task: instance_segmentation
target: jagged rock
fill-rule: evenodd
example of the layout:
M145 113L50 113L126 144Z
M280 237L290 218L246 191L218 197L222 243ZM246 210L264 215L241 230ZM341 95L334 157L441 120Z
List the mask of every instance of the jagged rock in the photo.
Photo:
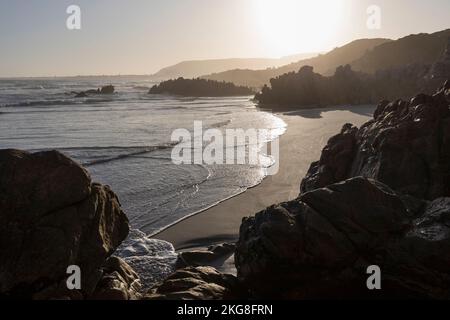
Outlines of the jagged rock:
M196 79L185 79L181 77L181 78L164 81L154 86L149 90L148 94L170 94L183 96L200 97L237 96L251 95L255 92L248 87L238 86L230 82L220 82L198 78Z
M446 82L434 96L421 94L409 101L381 102L374 114L374 118L358 129L349 124L345 125L340 134L330 139L318 162L313 163L301 186L302 193L296 200L271 207L253 217L243 220L235 256L238 277L249 290L251 297L291 299L300 298L450 298L450 197L450 83ZM382 291L369 291L366 286L367 268L370 264L380 266L382 273Z
M216 300L237 298L240 291L237 280L234 276L220 273L215 269L211 267L189 267L177 271L160 284L153 288L145 295L144 300Z
M76 93L75 98L81 98L88 97L88 94L85 92L78 92L80 93Z
M250 291L253 297L289 299L302 298L348 298L381 297L450 298L450 272L448 268L450 260L449 198L428 202L417 200L422 203L422 211L411 210L408 202L385 185L373 180L357 177L347 181L303 194L296 200L271 207L253 217L243 220L235 256L238 277ZM383 281L383 291L370 292L366 286L367 275L366 270L369 265L381 266Z
M87 97L90 95L109 95L114 93L115 91L115 87L111 85L107 85L109 86L103 86L102 88L86 90L86 91L77 92L73 92L71 93L75 94L75 98L80 98Z
M89 299L100 300L137 300L140 296L141 285L139 277L133 269L122 259L118 257L113 256L108 259L103 267L104 274L101 280L98 284L93 294Z
M122 211L116 195L107 187L92 182L88 173L79 165L62 154L56 151L33 153L16 150L0 150L0 295L13 297L50 299L67 296L65 285L67 266L78 265L81 269L82 290L78 293L72 292L68 295L87 297L91 294L102 276L102 265L128 234L129 226L127 218Z
M222 244L214 245L207 248L207 250L202 250L184 251L179 253L179 257L178 266L182 267L191 266L214 266L214 263L221 259L225 260L233 254L235 249L235 245L228 243L224 243Z
M326 186L356 176L362 176L375 179L388 185L395 190L418 198L433 199L450 195L450 116L448 86L448 82L439 92L432 96L422 94L417 96L409 102L400 100L389 103L385 101L380 103L374 115L374 119L366 123L358 130L346 124L341 133L330 139L322 154L320 161L313 163L301 185L302 193Z
M100 89L100 94L112 94L116 91L115 90L114 86L110 85L106 86L105 86Z
M346 179L356 150L356 134L358 129L350 124L346 124L342 129L341 133L331 138L325 148L323 149L320 161L312 163L308 178L303 180L302 190L311 190L319 186L326 186L337 181L341 181ZM324 163L327 165L322 165Z

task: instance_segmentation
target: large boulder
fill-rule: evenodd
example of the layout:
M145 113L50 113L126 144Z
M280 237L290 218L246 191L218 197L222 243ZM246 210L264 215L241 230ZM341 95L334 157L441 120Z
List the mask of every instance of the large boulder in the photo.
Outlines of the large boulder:
M400 100L392 102L382 101L374 113L374 119L368 122L359 129L346 124L341 133L330 139L322 154L321 159L317 162L313 163L301 185L301 192L303 193L357 176L362 176L375 179L388 185L395 190L418 198L431 200L440 197L450 197L450 82L446 83L435 95L431 96L420 94L408 102Z
M237 280L234 276L220 273L212 267L189 267L178 270L164 281L153 288L144 296L144 300L223 300L235 299L239 297L241 291Z
M117 196L108 187L92 182L90 176L81 166L57 151L33 153L16 150L0 150L0 295L27 298L58 298L64 296L85 298L91 295L102 276L102 266L106 260L126 237L129 230L129 224L126 216L121 209ZM78 265L81 269L81 290L76 293L67 291L64 280L69 276L66 272L69 265Z
M141 284L139 277L135 271L122 259L118 257L112 256L106 262L103 266L103 270L104 274L99 283L98 283L94 292L89 298L96 300L136 300L140 298Z
M431 202L423 201L400 195L385 185L373 180L359 177L303 194L297 200L273 206L243 221L235 255L238 278L248 288L252 297L261 298L295 299L304 298L362 298L366 297L401 298L409 297L420 298L450 298L450 269L450 198L442 198ZM379 265L382 271L382 291L369 291L366 286L367 268L372 265Z

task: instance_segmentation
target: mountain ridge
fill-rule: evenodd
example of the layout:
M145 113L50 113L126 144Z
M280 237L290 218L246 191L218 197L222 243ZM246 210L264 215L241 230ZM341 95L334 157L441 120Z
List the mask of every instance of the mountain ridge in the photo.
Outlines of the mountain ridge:
M318 55L318 53L303 53L276 58L232 58L216 59L194 60L190 60L182 61L176 64L163 68L151 76L153 79L160 80L165 80L182 77L185 78L196 78L208 74L216 73L234 69L251 69L255 70L264 69L271 67L280 67L291 63L297 61Z
M333 74L337 67L349 64L353 70L371 74L388 69L401 68L414 64L431 64L435 62L445 50L450 34L450 28L433 33L427 33L413 34L394 40L380 38L368 39L359 39L337 48L327 53L311 58L302 60L276 69L256 70L248 70L237 69L219 73L203 76L202 78L219 81L232 82L238 85L242 85L259 88L269 84L269 80L290 72L296 72L304 66L312 66L316 72L325 76L329 76Z
M237 69L203 76L202 78L219 81L232 82L238 85L244 85L252 87L261 87L265 84L269 83L270 79L289 72L297 71L302 67L306 65L312 66L319 73L327 75L332 74L338 66L348 64L364 55L367 51L372 49L379 45L393 40L381 38L376 38L372 39L358 39L344 45L336 48L325 54L322 54L308 59L304 59L281 67L262 70Z

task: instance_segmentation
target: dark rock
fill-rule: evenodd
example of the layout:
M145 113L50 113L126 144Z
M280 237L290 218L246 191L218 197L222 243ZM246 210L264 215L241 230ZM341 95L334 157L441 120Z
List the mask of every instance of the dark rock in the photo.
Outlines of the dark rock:
M350 124L345 124L341 132L341 133L331 138L326 146L323 150L321 158L319 162L314 162L309 169L307 179L306 177L302 182L301 190L310 190L320 186L326 186L337 181L341 181L347 178L347 175L351 165L351 163L356 151L356 134L358 129Z
M166 279L166 280L152 289L145 295L144 300L217 300L238 298L240 293L239 285L236 278L231 275L222 274L212 267L189 267L177 271Z
M101 88L100 93L101 94L112 94L116 91L115 90L114 86L110 85L106 86L105 86Z
M104 274L96 288L90 299L99 300L135 300L140 298L141 283L139 278L135 271L122 259L114 256L108 258L108 259L103 267Z
M104 86L101 88L96 89L92 89L80 92L73 92L71 93L75 94L75 98L80 98L87 97L90 95L110 95L114 93L115 91L115 87L111 85L107 85L109 86Z
M358 177L301 195L297 200L271 207L251 218L243 219L235 256L238 277L250 291L252 297L261 298L296 299L301 298L367 298L374 297L393 298L450 298L450 271L448 267L450 260L449 198L441 199L427 204L418 216L409 210L410 204L404 202L403 198L386 186L376 181ZM383 290L376 292L369 291L366 286L367 275L366 270L369 265L379 265L382 271Z
M102 265L128 234L129 227L127 218L122 211L116 195L107 187L92 182L88 173L75 162L56 151L32 153L15 150L0 150L0 294L12 297L34 298L58 298L68 293L56 289L64 288L67 266L78 265L82 273L82 284L81 295L85 297L91 294L102 276Z
M389 103L385 101L380 104L374 114L374 119L365 124L358 130L349 125L345 125L343 131L338 135L330 139L322 154L320 161L312 165L301 185L302 194L306 192L357 176L362 176L375 179L388 185L396 191L419 198L429 200L450 195L450 115L448 90L445 85L438 93L432 96L424 95L418 95L409 102L400 100Z
M180 252L179 255L179 261L177 262L177 266L179 267L194 266L202 266L211 265L217 258L217 256L212 252L208 250L204 251L200 250L193 250L195 251L190 251Z
M179 253L178 267L195 266L213 266L217 263L222 260L223 261L230 257L234 253L235 245L227 243L220 244L211 246L206 250L202 250L184 251Z
M255 94L253 90L247 87L237 86L230 82L221 82L197 78L198 79L189 79L179 78L170 80L164 81L154 86L149 90L148 94L170 94L183 96L200 97L238 96L242 96Z
M339 135L330 139L319 161L313 164L301 185L301 194L297 200L271 207L251 218L244 219L235 255L238 278L249 290L251 297L288 299L307 298L427 298L450 299L450 197L450 126L449 81L433 95L420 94L410 101L381 102L374 114L374 118L358 129L346 124ZM371 291L366 288L367 268L370 264L380 266L382 274L382 291Z
M423 89L425 93L432 93L436 86L436 81L429 78L431 64L420 62L409 64L405 64L377 70L372 73L364 73L352 70L350 65L338 66L333 76L326 76L314 72L311 67L305 66L297 72L290 72L277 77L270 80L270 86L264 86L260 93L256 94L255 98L261 105L269 105L274 108L289 109L297 109L314 108L326 106L371 104L384 99L394 99L398 97L410 97L418 91Z
M76 93L75 98L81 98L88 97L88 94L85 92L78 92L80 93Z

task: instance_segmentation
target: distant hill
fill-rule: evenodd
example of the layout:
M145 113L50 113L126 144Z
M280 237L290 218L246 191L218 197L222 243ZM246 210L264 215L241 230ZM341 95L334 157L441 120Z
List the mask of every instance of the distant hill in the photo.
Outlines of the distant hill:
M210 80L200 79L189 79L179 78L174 80L168 80L154 86L150 89L149 94L167 94L194 97L210 97L233 96L242 96L253 95L255 92L247 87L237 86L232 83L219 82Z
M306 65L314 67L314 70L320 74L329 75L333 74L338 66L348 64L360 58L374 48L382 44L391 42L393 40L385 39L360 39L335 49L326 54L321 55L311 58L301 60L278 68L274 68L263 70L236 69L204 76L202 78L219 81L223 81L232 82L238 85L244 85L252 87L261 87L265 84L268 84L270 79L292 71L297 71L302 67Z
M203 75L222 72L227 70L238 69L249 69L256 70L282 66L293 62L312 57L317 55L317 53L306 53L283 57L278 59L262 58L256 58L242 59L238 58L234 59L197 60L181 62L175 65L164 68L152 75L152 79L160 81L182 77L185 78L196 78Z
M437 60L445 50L448 39L450 36L450 29L430 34L420 34L407 36L394 41L385 39L367 39L357 40L329 52L329 53L278 68L263 70L231 70L226 72L203 76L202 78L220 81L225 81L232 82L238 85L244 85L257 88L269 83L270 79L274 78L286 73L297 71L303 66L312 66L317 73L328 76L333 74L335 69L339 66L349 64L353 70L371 74L385 69L402 68L412 64L419 64L426 65L431 64Z
M394 68L417 63L426 64L432 64L440 57L445 50L450 34L450 29L430 34L422 34L412 35L390 42L379 45L358 59L351 63L352 69L369 73L373 73L380 70Z

